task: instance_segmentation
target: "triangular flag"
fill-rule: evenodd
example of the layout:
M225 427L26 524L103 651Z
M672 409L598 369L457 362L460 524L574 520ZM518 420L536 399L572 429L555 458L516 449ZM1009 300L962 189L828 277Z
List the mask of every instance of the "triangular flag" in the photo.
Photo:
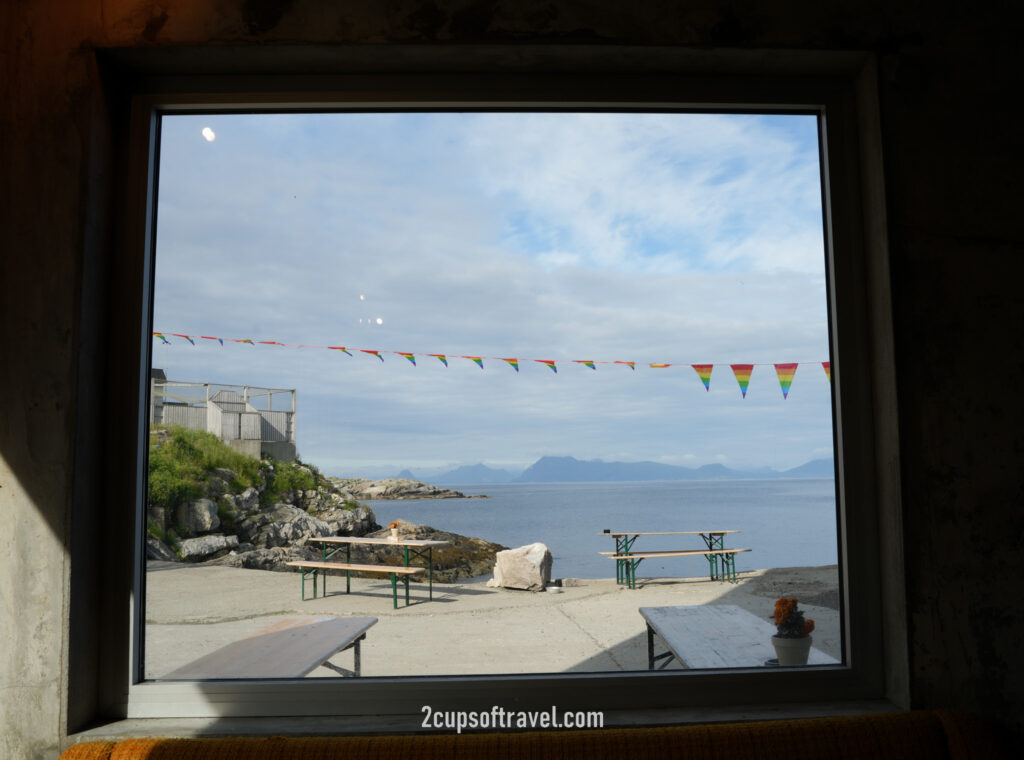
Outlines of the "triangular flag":
M461 356L461 358L465 358L470 360L477 364L483 370L483 364L482 357L476 356Z
M555 360L545 360L535 359L534 361L542 364L550 368L553 372L557 374L557 369Z
M594 361L590 360L571 360L575 363L579 363L593 370L597 370Z
M416 365L415 355L411 353L405 352L392 352L409 360L413 366L417 366Z
M224 344L223 339L217 337L209 336L200 336L204 339L211 340L217 340L222 347Z
M612 363L628 366L630 369L635 371L635 361L615 361Z
M274 341L258 341L259 344L284 346L285 344Z
M383 363L384 360L382 356L379 351L375 350L360 349L360 351L377 357Z
M351 352L347 350L347 348L343 346L327 346L328 349L341 351L350 356L352 356Z
M709 391L710 382L713 369L713 365L709 364L693 364L692 367L698 375L707 391Z
M735 364L730 366L740 387L743 398L745 398L749 383L750 376L753 368L753 364Z
M502 358L501 360L507 362L518 374L519 370L519 363L517 358Z
M442 364L447 367L448 365L447 356L444 354L429 354L427 355L438 359Z
M153 335L161 340L163 344L170 344L170 341L166 338L164 334L157 332L153 332Z
M822 362L823 369L829 382L831 382L831 377L830 362Z
M255 345L255 344L252 339L228 339L234 342L236 342L246 344Z
M774 365L775 367L784 399L788 399L788 393L791 387L794 376L798 366L798 363L781 363Z
M651 368L667 368L673 365L666 363L652 363L648 365Z
M188 335L184 334L172 334L172 335L186 339L190 344L194 346L195 344L194 340Z

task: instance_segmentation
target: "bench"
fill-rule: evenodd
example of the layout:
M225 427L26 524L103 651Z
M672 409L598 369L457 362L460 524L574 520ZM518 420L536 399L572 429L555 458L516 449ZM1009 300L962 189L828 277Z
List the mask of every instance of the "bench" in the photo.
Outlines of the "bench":
M706 669L761 667L774 664L775 652L770 639L776 632L776 627L735 605L703 605L695 606L642 607L638 610L646 622L647 632L649 670L656 670L655 664L660 660L664 660L656 669L662 669L674 659L684 668ZM812 646L808 659L808 665L840 665L839 661ZM658 655L654 654L654 634L660 637L669 651Z
M735 583L737 579L735 564L735 554L750 551L752 549L738 548L735 549L657 550L633 552L626 554L608 552L599 553L608 556L622 564L626 582L629 588L636 589L636 571L642 559L692 556L701 555L708 559L710 567L710 580L729 580ZM721 561L721 570L714 560L719 557Z
M322 665L344 676L359 676L361 668L360 642L365 638L367 630L378 621L375 617L321 618L312 622L288 620L262 630L251 636L228 644L165 675L160 679L173 680L279 678L300 678ZM354 665L352 671L326 662L336 654L349 649L354 649Z
M331 570L346 571L346 593L350 593L352 571L359 572L389 574L391 578L394 610L398 608L397 579L401 575L405 588L405 604L409 606L409 576L425 571L423 567L408 567L389 565L358 564L322 561L292 561L285 564L300 568L302 577L302 600L306 601L305 590L305 585L307 578L312 577L313 583L313 598L317 597L317 577L319 573L324 572L323 596L326 596L326 571Z

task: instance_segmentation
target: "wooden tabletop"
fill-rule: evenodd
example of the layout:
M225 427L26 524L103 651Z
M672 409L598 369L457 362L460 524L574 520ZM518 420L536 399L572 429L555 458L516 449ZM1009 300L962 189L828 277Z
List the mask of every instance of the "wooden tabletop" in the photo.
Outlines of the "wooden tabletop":
M741 532L738 530L706 530L704 531L671 531L649 532L630 531L628 532L603 532L602 535L607 535L615 537L649 535L699 535L712 534L717 535L721 534L736 533Z
M227 645L171 672L162 678L195 680L204 679L298 678L305 675L365 634L378 620L374 617L346 617L314 620L275 626L268 632L260 632Z
M326 543L351 544L368 544L398 546L425 547L431 546L444 545L450 543L442 540L412 539L405 539L399 538L397 539L385 538L332 536L330 537L311 538L307 541Z
M639 611L645 620L675 655L682 665L689 668L726 668L761 667L777 656L770 639L778 631L768 620L769 606L763 619L735 605L702 605L696 606L640 607ZM812 646L808 659L808 665L837 665L839 661Z

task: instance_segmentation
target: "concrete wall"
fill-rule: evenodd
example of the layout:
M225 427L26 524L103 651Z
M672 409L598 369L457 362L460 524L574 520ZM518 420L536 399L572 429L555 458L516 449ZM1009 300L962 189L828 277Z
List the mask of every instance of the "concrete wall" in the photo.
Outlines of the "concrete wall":
M100 324L106 283L116 277L96 254L111 240L106 207L113 147L93 47L303 42L380 44L383 58L389 43L611 44L813 50L867 49L877 52L892 264L910 637L911 694L915 707L959 705L983 711L1019 733L1024 712L1024 654L1019 646L1023 609L1018 603L1024 492L1019 472L1024 446L1016 385L1023 372L1017 329L1024 307L1016 273L1023 252L1019 227L1021 125L1003 110L1022 89L1014 26L987 4L929 4L904 0L867 4L859 0L774 0L754 5L717 0L556 3L546 0L483 2L475 0L354 0L107 0L101 3L16 0L0 3L0 352L0 757L54 758L67 722L67 620L89 597L74 593L68 558L73 541L89 542L88 525L71 531L71 504L98 488L99 453L75 447L76 438L101 418L99 378L82 375L81 355L116 350L116 325ZM982 368L1006 385L978 384Z

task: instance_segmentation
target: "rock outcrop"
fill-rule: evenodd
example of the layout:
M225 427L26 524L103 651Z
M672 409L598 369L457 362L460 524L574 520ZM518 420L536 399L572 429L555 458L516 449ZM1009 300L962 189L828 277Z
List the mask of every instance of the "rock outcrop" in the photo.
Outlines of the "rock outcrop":
M186 561L201 561L222 555L239 545L238 537L233 535L226 536L218 534L212 534L199 537L186 539L180 542L179 553L182 559Z
M487 498L480 495L467 496L461 492L445 489L416 480L401 478L388 478L380 480L356 479L332 479L332 482L350 493L358 499L377 500L406 500L464 498Z
M498 552L494 566L494 576L486 585L493 587L542 591L549 584L552 564L552 554L545 544L537 542L525 546Z
M463 495L411 480L357 481L317 478L317 488L279 492L275 501L266 505L266 486L245 488L237 492L230 485L238 480L230 470L213 470L208 476L204 495L167 510L151 507L148 512L147 558L152 560L197 562L253 569L295 572L285 564L290 561L321 559L322 546L311 539L333 536L387 536L391 530L382 530L372 509L356 500L358 493L361 498L458 498ZM433 547L434 581L446 582L489 574L496 555L505 546L403 522L400 530L405 536L446 541L445 545ZM352 561L376 564L403 564L404 556L400 547L353 546Z

